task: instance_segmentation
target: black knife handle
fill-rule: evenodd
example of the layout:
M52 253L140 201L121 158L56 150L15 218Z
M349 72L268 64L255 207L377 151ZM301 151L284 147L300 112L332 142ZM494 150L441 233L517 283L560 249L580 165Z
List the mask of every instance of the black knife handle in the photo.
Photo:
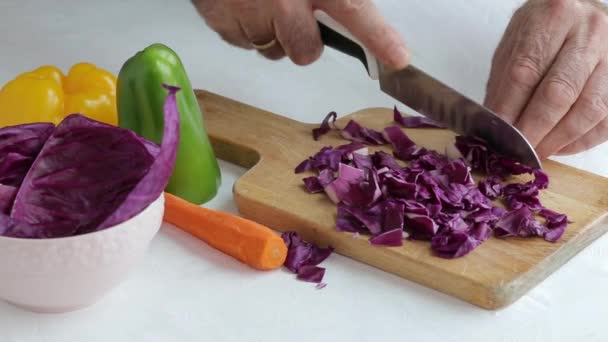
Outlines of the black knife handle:
M323 12L316 11L315 13L321 36L322 41L325 45L357 59L362 62L371 78L376 78L378 71L377 62L373 56L362 46L357 42L341 33L338 31L348 32L344 27L331 19Z

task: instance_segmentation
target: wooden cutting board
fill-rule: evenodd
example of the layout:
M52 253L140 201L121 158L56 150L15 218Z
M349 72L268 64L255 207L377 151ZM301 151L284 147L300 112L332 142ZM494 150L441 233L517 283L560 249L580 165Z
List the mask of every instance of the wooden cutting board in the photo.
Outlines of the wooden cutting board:
M608 229L606 214L608 203L608 179L550 161L543 164L551 179L550 187L541 196L542 203L549 208L567 214L573 222L559 243L550 243L540 239L503 239L491 238L467 256L449 261L432 255L429 241L406 241L403 247L390 248L371 246L366 237L354 238L352 233L342 233L335 230L336 206L323 194L310 195L304 190L301 179L306 175L296 175L293 170L300 162L327 145L335 146L346 143L336 134L329 134L317 142L312 139L311 129L317 126L300 123L205 91L197 91L207 130L219 158L251 169L234 184L233 193L241 215L280 231L295 230L308 239L324 246L331 245L341 254L487 309L497 309L511 304L544 279ZM440 151L453 141L454 134L446 130L428 129L407 129L407 133L418 145ZM372 107L339 119L341 128L350 119L355 119L365 126L380 130L392 123L392 110Z

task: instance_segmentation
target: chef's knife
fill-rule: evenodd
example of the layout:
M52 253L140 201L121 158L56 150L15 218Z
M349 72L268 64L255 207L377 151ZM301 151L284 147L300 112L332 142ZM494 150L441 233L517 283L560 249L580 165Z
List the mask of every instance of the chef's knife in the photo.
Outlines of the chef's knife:
M541 162L534 149L521 132L488 109L432 77L421 70L411 65L401 70L390 70L384 66L345 28L322 11L315 11L315 15L318 22L323 42L326 45L358 59L364 64L371 79L379 81L381 90L405 105L430 118L459 134L482 138L495 150L516 160L535 168L542 168Z

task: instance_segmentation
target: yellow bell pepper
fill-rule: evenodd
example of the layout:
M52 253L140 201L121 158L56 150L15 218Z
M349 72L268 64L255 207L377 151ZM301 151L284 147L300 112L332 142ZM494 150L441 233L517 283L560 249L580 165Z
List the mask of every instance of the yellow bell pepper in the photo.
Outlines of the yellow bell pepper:
M37 122L50 122L57 125L66 117L71 114L78 113L98 121L117 126L118 122L116 103L116 77L107 71L88 63L78 63L73 66L66 76L57 68L53 66L43 66L30 72L23 73L5 85L0 91L0 127Z

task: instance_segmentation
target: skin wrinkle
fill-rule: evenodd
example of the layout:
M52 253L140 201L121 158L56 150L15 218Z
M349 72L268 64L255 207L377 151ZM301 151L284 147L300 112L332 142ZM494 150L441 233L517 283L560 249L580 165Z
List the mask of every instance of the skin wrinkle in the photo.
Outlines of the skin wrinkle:
M518 9L501 40L493 57L491 72L487 84L486 105L517 126L536 148L542 158L559 152L578 152L608 139L608 131L604 130L600 133L606 113L600 111L608 93L607 85L594 73L608 73L608 69L598 67L600 56L608 54L608 17L605 5L590 0L531 0ZM598 100L598 94L605 94ZM566 146L572 143L576 148Z

